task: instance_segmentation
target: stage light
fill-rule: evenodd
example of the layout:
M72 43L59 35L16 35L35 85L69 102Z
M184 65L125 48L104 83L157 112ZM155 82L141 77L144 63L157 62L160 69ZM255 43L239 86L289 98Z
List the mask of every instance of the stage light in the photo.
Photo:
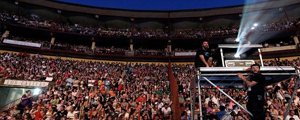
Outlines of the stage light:
M236 37L235 42L239 42L240 40L241 39L237 38Z
M253 3L253 0L245 0L245 4L243 7L243 12L240 14L242 15L240 24L238 32L237 38L239 38L239 46L242 46L242 44L249 44L249 42L253 44L260 44L277 34L280 32L271 32L267 34L261 35L261 32L264 32L265 29L259 28L260 26L265 27L272 24L273 21L274 23L274 15L272 14L265 14L268 12L264 9L257 9L260 8L266 8L270 5L275 4L281 4L285 2L279 1L273 1L269 3L271 4L259 4L261 5L260 7L256 7L256 5L250 3ZM244 47L238 47L237 49L237 53L242 54L246 52L252 48ZM284 7L279 7L277 11L275 12L284 11ZM243 59L243 55L239 55L242 57ZM280 16L279 16L277 17L284 18ZM272 1L270 0L265 0L268 1Z
M254 23L253 26L256 27L258 26L258 23Z
M234 44L238 42L240 40L237 38L227 38L223 41L226 43L230 44Z
M240 58L240 54L237 53L233 56L236 58Z

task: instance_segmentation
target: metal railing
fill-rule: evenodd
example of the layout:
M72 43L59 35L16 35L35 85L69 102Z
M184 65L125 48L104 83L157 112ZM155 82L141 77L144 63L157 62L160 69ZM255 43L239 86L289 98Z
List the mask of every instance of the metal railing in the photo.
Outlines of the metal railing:
M0 107L0 112L5 111L15 106L21 102L21 98L23 97L21 97L8 103L3 106Z

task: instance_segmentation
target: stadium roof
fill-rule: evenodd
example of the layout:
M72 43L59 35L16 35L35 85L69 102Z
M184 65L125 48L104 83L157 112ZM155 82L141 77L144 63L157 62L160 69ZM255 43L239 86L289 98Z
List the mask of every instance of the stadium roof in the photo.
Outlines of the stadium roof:
M137 10L164 11L171 11L184 10L205 9L219 8L236 6L240 6L246 4L251 4L261 2L272 1L270 0L54 0L56 1L64 3L80 5L93 7L104 8L114 9L133 10ZM252 2L247 2L250 1Z

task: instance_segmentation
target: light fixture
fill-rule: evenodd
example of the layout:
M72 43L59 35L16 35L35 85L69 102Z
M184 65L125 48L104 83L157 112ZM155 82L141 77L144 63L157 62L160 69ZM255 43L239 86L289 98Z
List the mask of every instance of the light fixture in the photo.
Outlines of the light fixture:
M235 42L239 42L240 40L241 39L237 38L236 37Z
M254 23L253 26L256 27L258 26L258 23Z
M233 56L236 58L240 58L240 54L237 53Z

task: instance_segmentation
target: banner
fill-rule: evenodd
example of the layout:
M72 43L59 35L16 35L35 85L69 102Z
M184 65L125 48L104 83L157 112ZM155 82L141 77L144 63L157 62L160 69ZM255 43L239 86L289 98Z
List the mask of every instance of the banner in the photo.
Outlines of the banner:
M8 79L4 81L4 85L11 85L15 86L28 87L47 87L49 83L50 82L44 82L34 81L30 81L16 80L12 80Z
M175 52L175 56L195 56L196 54L196 52Z
M13 40L9 39L5 39L4 38L3 43L10 44L18 45L23 46L36 47L40 48L41 46L41 44L40 43L36 43L24 41Z
M53 77L46 77L45 81L50 82L53 80Z

